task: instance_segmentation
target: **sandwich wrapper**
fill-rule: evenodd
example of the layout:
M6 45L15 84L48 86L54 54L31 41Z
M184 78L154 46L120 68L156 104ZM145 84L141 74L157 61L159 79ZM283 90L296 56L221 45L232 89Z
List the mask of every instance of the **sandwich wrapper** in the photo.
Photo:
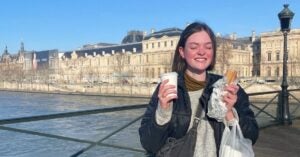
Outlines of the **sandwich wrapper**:
M213 84L213 91L211 95L210 99L208 103L208 111L207 115L212 118L216 119L219 122L223 122L227 112L227 108L225 103L223 101L223 97L227 92L228 91L224 91L224 89L228 82L227 77L224 76L224 77ZM231 83L236 84L237 84L237 79L236 79Z

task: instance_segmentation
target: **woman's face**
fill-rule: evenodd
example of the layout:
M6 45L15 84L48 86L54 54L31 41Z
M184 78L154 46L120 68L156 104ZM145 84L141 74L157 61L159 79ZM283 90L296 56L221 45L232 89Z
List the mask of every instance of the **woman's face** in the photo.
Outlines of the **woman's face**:
M188 38L185 44L185 47L180 47L179 50L181 57L185 59L187 64L187 70L194 73L200 73L205 72L212 62L214 56L213 55L213 47L211 39L208 34L208 33L204 31L200 31L195 33L188 37Z

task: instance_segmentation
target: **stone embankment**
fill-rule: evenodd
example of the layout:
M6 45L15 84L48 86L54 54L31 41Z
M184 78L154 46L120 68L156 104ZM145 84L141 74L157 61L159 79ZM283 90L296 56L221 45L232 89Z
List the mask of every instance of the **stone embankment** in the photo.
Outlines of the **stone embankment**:
M123 84L57 84L35 83L29 83L7 82L0 82L0 90L14 91L29 92L38 92L66 94L94 95L118 96L141 97L150 97L156 88L157 84L141 84L137 85ZM252 93L272 91L280 91L281 89L280 85L276 84L259 84L256 83L252 84L241 84L247 93ZM256 96L256 98L269 98L274 97L275 94L268 94L264 95ZM299 87L293 86L289 86L289 89L299 89Z
M12 91L29 92L49 93L66 94L92 95L96 95L117 96L140 97L150 97L155 89L157 85L155 84L142 84L138 85L120 84L98 84L94 85L90 84L56 84L34 83L28 83L6 82L0 82L0 90Z

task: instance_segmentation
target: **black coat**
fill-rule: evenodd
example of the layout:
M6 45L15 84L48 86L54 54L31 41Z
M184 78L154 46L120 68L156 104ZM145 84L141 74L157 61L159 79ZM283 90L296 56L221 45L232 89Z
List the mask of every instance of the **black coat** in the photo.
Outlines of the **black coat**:
M150 101L143 118L139 130L140 140L143 147L149 154L155 154L164 144L167 138L170 137L180 138L185 135L188 129L190 123L191 115L191 105L189 96L184 81L183 73L180 73L178 77L178 84L177 91L178 99L173 101L173 109L172 116L170 122L162 126L157 124L155 118L155 114L157 107L159 99L158 98L158 93L159 85L156 89ZM236 104L234 106L239 116L239 124L245 137L251 139L253 144L256 142L259 133L259 129L252 110L249 107L250 103L247 95L241 86L237 94L238 98ZM222 122L218 122L214 119L207 116L207 109L208 101L211 95L213 89L212 85L218 80L223 77L213 74L207 74L207 78L206 80L207 84L204 90L202 95L199 99L200 103L205 110L206 116L214 131L214 135L218 153L222 137L222 134L225 127Z

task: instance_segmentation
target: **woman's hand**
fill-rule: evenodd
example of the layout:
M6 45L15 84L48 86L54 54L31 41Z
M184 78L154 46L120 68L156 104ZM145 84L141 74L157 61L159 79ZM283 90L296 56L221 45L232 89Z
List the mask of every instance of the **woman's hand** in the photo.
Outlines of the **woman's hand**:
M226 91L228 92L224 95L223 100L226 104L226 106L228 110L226 116L226 120L228 120L228 121L233 119L234 117L234 115L232 109L237 101L237 93L239 89L239 86L234 84L230 84L225 87L225 91Z
M173 85L168 85L169 80L164 80L160 85L158 94L159 102L160 105L162 109L168 109L170 107L170 103L172 99L177 99L177 94L176 87Z

